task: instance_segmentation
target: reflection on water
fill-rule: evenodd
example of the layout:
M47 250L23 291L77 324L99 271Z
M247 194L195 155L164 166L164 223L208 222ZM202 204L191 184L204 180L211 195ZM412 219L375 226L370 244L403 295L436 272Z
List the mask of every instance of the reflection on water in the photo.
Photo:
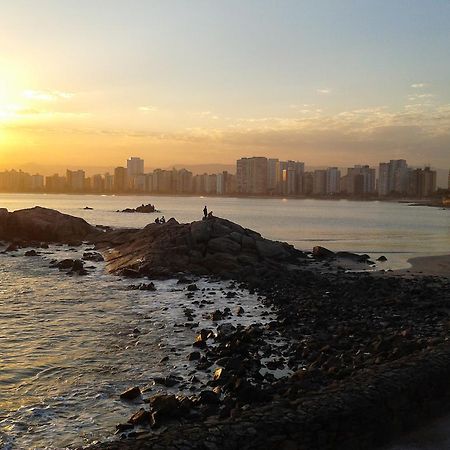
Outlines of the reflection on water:
M193 307L192 300L187 300L182 286L177 285L176 280L155 281L157 292L150 292L127 289L132 280L122 280L104 273L103 263L96 263L87 277L72 277L48 267L52 258L80 257L85 249L74 251L65 247L51 247L36 258L23 257L24 249L13 255L0 255L0 368L0 449L24 449L39 448L60 449L69 445L86 443L111 437L116 424L130 416L139 406L120 402L118 393L132 386L151 386L154 377L175 374L185 381L191 376L194 366L186 359L195 339L195 331L185 325L184 307ZM210 299L200 311L206 313L226 307L244 306L246 312L239 320L244 326L257 321L262 323L275 319L272 314L261 316L265 309L254 294L240 293L233 299L226 299L224 283L197 280L200 290L196 296ZM200 328L213 326L211 320L202 318L201 313L192 313ZM175 390L190 393L188 384L183 382ZM158 387L151 387L147 395L157 392ZM232 316L230 323L238 319Z
M240 198L202 197L138 196L101 196L0 194L0 206L13 210L38 205L53 208L85 218L89 223L127 227L142 227L158 215L115 213L116 210L137 206L143 203L152 203L168 218L173 217L183 222L201 219L203 207L206 203L215 215L226 218L258 231L267 238L286 241L301 249L309 250L316 244L335 250L343 250L376 255L384 254L388 256L387 268L399 268L407 266L406 262L409 257L450 253L450 210L427 207L411 207L404 203L388 202L369 202L317 200ZM95 209L87 211L83 209L86 205Z

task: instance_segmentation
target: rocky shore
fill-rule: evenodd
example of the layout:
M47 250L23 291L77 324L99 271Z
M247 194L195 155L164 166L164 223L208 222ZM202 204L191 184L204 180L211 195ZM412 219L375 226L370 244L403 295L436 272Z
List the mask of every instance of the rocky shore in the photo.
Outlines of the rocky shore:
M337 256L318 249L311 253L300 252L288 244L266 240L257 233L223 219L210 219L181 225L173 219L164 224L151 224L141 230L101 230L76 222L104 258L109 271L121 276L150 279L136 286L148 286L151 279L177 276L186 295L185 324L178 324L196 331L189 359L196 369L190 381L195 388L192 395L176 394L178 379L169 375L154 382L160 386L158 393L148 394L134 385L126 395L137 399L136 413L117 426L118 440L90 446L94 449L370 449L446 410L449 404L450 347L448 339L450 320L450 274L443 272L438 276L406 276L379 273L349 273L330 262ZM234 280L235 288L221 294L230 299L243 289L258 293L261 302L277 314L276 320L239 326L238 319L245 309L218 308L205 318L210 326L198 326L205 302L214 305L214 295L205 301L206 293L198 290L194 280L197 276ZM366 256L347 254L339 256L365 264L371 261ZM0 218L0 239L6 240L6 234ZM38 217L50 217L38 210ZM19 238L24 238L23 226Z

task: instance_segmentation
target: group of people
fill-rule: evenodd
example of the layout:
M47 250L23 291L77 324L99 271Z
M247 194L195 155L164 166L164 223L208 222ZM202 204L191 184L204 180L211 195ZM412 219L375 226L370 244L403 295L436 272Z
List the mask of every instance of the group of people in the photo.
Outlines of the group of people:
M208 212L207 206L205 205L203 212L204 216L203 219L205 219L209 217L212 217L213 215L212 211ZM162 224L166 223L165 217L163 215L161 218L157 217L154 222L157 224Z
M212 211L208 212L208 211L206 204L203 210L204 217L203 218L203 219L207 219L209 217L213 217L213 215Z

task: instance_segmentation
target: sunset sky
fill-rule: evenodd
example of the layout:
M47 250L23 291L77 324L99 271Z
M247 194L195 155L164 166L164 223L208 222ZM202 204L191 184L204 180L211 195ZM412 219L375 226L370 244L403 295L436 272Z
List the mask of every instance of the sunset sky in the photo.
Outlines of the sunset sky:
M446 0L316 0L312 1L292 0L162 0L158 1L48 0L0 0L0 168L11 168L30 163L46 166L115 166L131 155L145 157L147 167L164 167L172 164L233 163L237 157L258 155L303 160L309 165L346 165L402 158L415 165L429 164L438 168L450 168L450 2Z

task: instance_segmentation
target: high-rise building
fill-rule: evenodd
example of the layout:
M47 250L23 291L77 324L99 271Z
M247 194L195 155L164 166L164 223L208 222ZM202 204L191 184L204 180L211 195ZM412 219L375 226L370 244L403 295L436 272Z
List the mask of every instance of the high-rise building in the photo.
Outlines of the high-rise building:
M101 174L97 174L92 176L92 191L96 193L101 193L105 191L105 181L102 175Z
M105 173L104 178L104 188L105 192L113 192L114 190L114 175L112 175L109 173Z
M127 175L130 179L135 176L139 175L144 174L144 160L138 157L130 157L127 161Z
M425 169L412 169L409 171L408 184L408 195L419 198L428 197L436 191L436 171L431 170L430 167L425 167Z
M390 163L380 163L379 168L378 190L379 196L385 196L391 194L405 194L408 189L408 167L405 160L390 160Z
M72 192L83 192L85 189L85 174L84 170L79 170L75 171L67 170L66 172L67 186L68 190Z
M116 167L114 171L114 191L118 193L122 193L126 191L128 187L128 183L127 170L125 167Z
M43 191L44 189L44 176L39 174L36 174L31 176L31 190L36 191Z
M348 168L346 177L345 181L345 185L343 185L341 190L349 195L361 195L374 194L376 190L376 169L371 168L367 165L356 165L352 168Z
M273 194L276 193L277 189L277 185L279 177L277 172L278 170L278 166L279 160L277 159L268 159L267 162L267 189L269 194Z
M322 195L326 194L327 176L327 170L315 170L313 176L313 186L312 193L315 195Z
M45 188L47 192L64 192L67 188L67 181L66 177L62 176L57 175L59 174L55 174L51 176L47 176L45 179Z
M250 158L242 158L237 161L237 171L236 175L237 179L237 192L240 194L249 194L260 195L267 194L267 158L263 157L252 157Z
M334 195L340 192L340 182L341 174L340 170L336 167L331 167L326 170L326 186L325 190L327 195Z

